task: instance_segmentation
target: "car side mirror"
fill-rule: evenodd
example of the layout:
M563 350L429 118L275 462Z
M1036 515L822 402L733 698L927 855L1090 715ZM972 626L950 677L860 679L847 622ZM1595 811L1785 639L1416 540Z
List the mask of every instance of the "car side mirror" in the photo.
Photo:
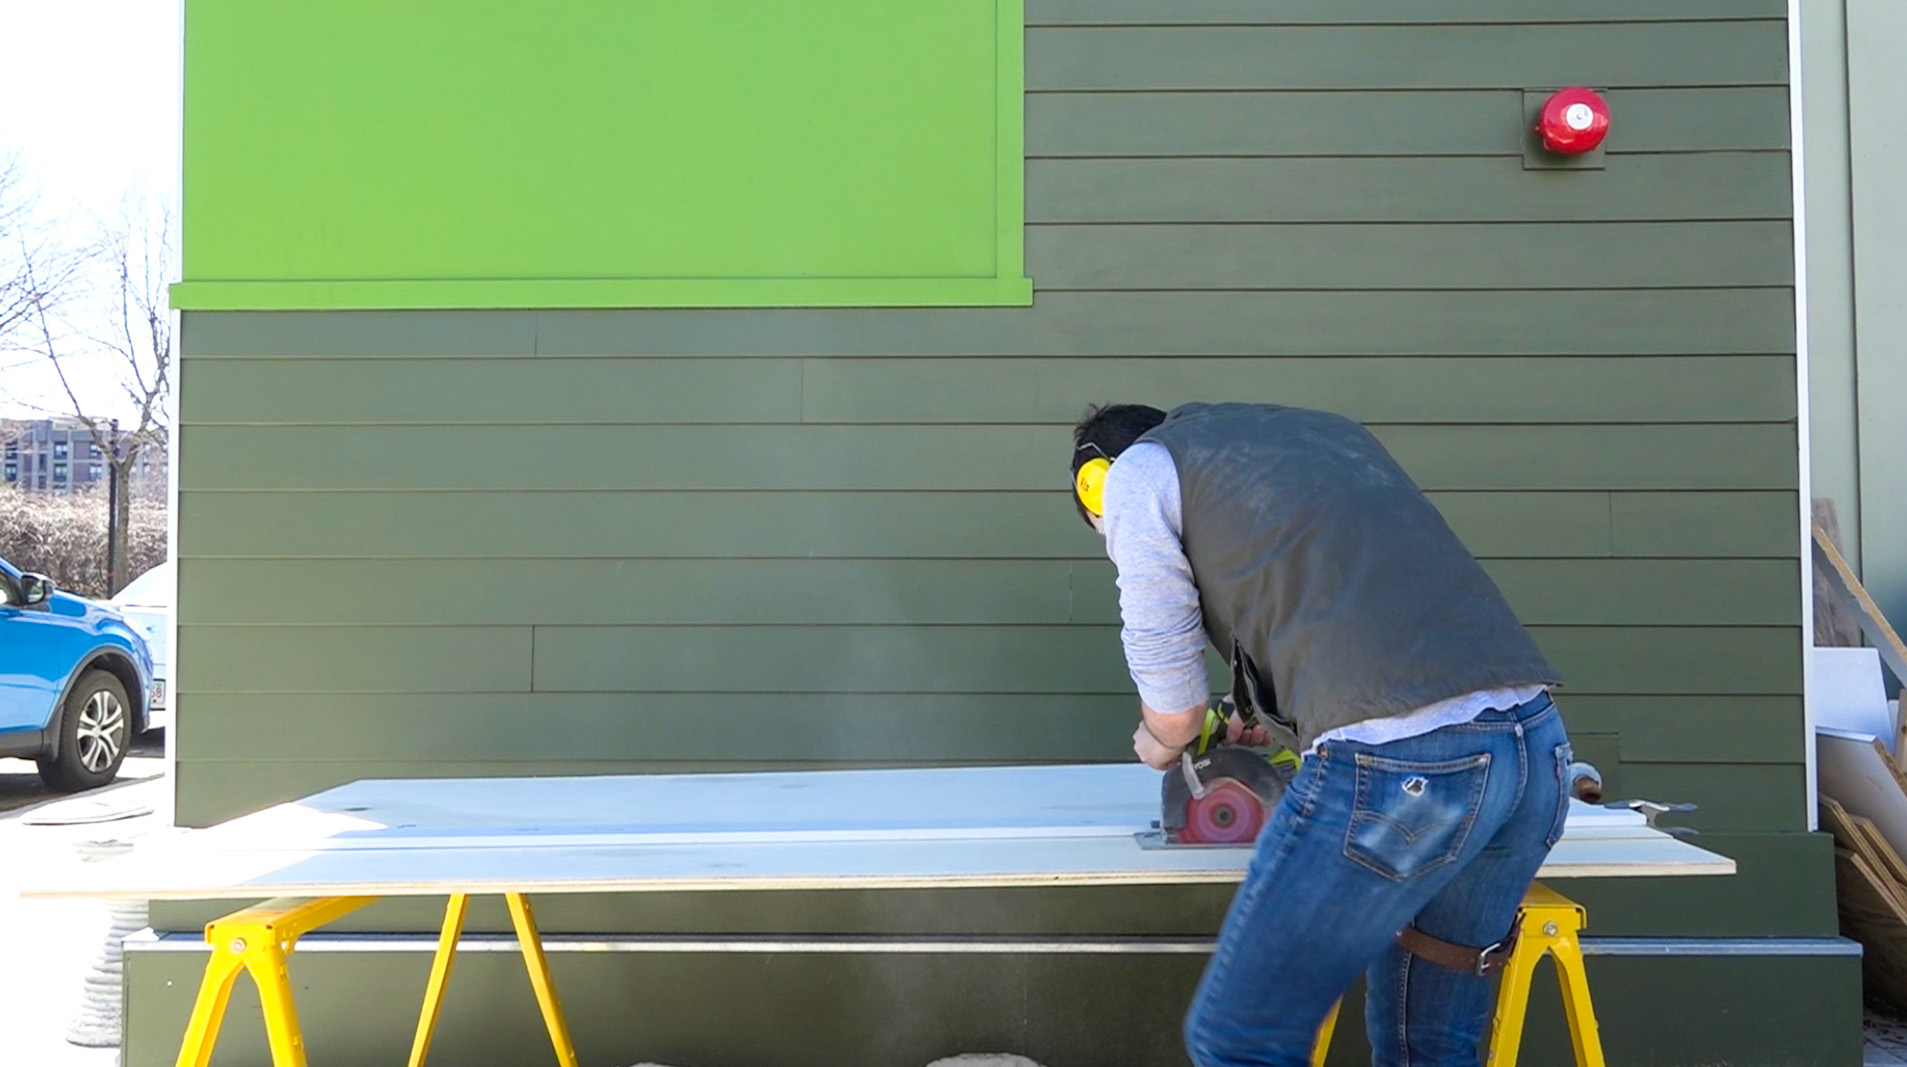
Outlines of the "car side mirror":
M55 590L54 582L45 575L36 573L27 573L20 576L19 585L23 606L33 606L45 603L50 600Z

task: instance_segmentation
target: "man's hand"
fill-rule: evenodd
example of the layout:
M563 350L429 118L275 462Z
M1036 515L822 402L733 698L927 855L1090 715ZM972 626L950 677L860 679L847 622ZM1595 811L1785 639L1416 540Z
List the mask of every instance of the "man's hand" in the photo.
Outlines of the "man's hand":
M1178 760L1185 745L1172 746L1165 743L1152 734L1145 724L1141 723L1133 735L1133 744L1134 750L1141 762L1156 770L1165 771L1170 769Z
M1144 764L1159 770L1168 770L1178 758L1180 752L1199 738L1206 708L1201 706L1179 712L1160 713L1141 701L1142 722L1134 736L1134 751Z

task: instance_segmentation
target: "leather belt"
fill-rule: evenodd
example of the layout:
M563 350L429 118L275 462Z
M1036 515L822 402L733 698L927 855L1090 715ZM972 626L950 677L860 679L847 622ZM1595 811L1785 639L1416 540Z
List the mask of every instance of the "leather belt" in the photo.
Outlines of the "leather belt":
M1407 927L1396 936L1396 943L1407 953L1449 970L1485 977L1492 977L1503 969L1514 951L1518 931L1514 926L1508 935L1494 944L1483 948L1464 946L1428 935L1413 925Z

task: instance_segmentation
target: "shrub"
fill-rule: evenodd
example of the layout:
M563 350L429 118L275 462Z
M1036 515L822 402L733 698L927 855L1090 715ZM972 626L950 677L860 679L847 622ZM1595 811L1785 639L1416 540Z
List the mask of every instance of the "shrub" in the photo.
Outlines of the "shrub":
M69 494L25 491L12 487L0 487L0 556L20 570L41 572L52 578L59 589L98 599L111 595L107 587L108 498L105 492L77 492ZM121 586L166 559L167 524L164 500L132 499L127 550L128 572L118 578Z

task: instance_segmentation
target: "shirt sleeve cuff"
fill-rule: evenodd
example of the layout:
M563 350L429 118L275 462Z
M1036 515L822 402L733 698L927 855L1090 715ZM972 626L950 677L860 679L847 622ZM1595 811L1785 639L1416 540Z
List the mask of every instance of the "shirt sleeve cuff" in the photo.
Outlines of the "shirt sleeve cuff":
M1141 686L1139 690L1141 700L1155 712L1170 714L1207 706L1210 700L1209 683L1201 671L1196 680L1189 678L1182 683L1168 688L1156 689Z

